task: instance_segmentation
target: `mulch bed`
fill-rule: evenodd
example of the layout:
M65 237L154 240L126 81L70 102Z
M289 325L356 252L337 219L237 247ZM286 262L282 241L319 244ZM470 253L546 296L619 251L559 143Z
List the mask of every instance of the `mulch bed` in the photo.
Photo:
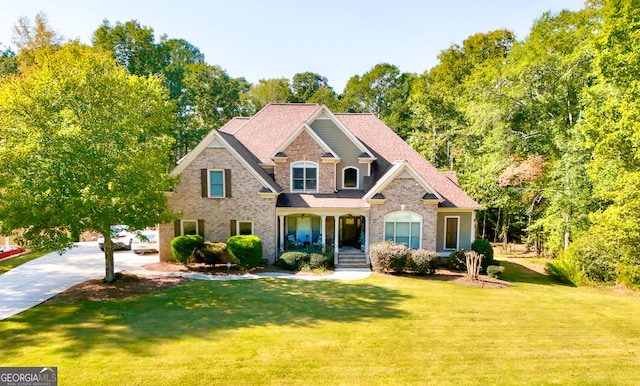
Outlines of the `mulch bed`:
M396 274L391 274L371 273L375 275L393 277L410 277L416 279L442 281L451 282L472 287L489 288L508 288L512 283L484 275L480 275L477 280L471 280L465 273L461 272L450 271L442 269L437 271L437 273L433 275L417 275L404 273Z
M116 281L113 283L105 283L102 278L98 278L87 281L72 287L48 300L48 302L60 302L73 303L80 300L89 300L98 301L110 299L119 299L141 294L149 293L171 288L191 280L191 279L176 277L163 277L136 275L123 271L116 273Z

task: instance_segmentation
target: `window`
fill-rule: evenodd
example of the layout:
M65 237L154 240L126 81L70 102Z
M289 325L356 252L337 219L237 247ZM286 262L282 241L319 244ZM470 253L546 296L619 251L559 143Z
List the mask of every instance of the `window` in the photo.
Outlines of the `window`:
M208 174L209 176L209 193L208 197L212 197L216 198L221 197L225 197L225 187L224 170L209 170Z
M404 211L399 211L385 215L384 219L385 223L385 240L391 241L404 244L408 247L414 249L419 249L421 246L421 233L422 217L416 213Z
M343 188L347 188L356 189L358 188L358 177L359 171L357 168L353 167L348 167L343 169Z
M195 235L199 234L198 229L198 221L194 220L182 220L181 223L181 235Z
M317 191L317 164L310 162L297 162L292 164L292 184L291 191Z
M237 224L237 234L240 235L249 235L253 234L253 223L250 221L238 221Z
M456 250L458 249L459 231L459 223L460 217L445 217L445 249Z

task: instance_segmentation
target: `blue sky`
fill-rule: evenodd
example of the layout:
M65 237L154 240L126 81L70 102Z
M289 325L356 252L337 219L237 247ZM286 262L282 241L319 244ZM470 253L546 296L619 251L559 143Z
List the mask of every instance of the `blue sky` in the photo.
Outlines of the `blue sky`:
M525 38L533 22L546 11L577 10L583 8L583 0L448 0L443 1L421 0L327 0L323 1L279 0L176 1L156 0L114 0L97 2L84 0L21 0L4 3L0 8L0 42L5 46L11 46L12 29L19 17L26 16L31 19L40 11L46 12L51 27L68 39L77 39L89 45L93 33L105 18L113 24L134 19L154 29L156 39L165 33L170 38L182 38L199 47L208 63L221 66L233 77L244 77L253 84L260 79L285 77L291 79L295 73L310 71L326 76L334 90L341 93L349 77L369 71L375 64L384 62L396 65L404 72L422 73L437 64L437 54L454 43L460 43L472 34L504 28L514 31L519 39Z

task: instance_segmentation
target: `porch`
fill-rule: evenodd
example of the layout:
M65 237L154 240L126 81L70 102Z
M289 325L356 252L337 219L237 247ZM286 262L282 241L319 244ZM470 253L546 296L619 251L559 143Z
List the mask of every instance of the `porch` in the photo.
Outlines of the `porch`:
M368 213L360 213L356 211L345 213L320 213L300 210L294 211L279 211L277 216L278 228L278 237L277 244L279 252L303 248L316 247L321 254L332 250L335 268L368 268L370 264L368 253L369 239L369 222Z

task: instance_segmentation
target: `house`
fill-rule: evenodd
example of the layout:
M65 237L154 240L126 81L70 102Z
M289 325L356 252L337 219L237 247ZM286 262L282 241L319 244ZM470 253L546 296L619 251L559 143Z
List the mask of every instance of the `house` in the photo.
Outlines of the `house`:
M437 251L444 255L461 248L469 249L475 234L475 213L481 207L459 188L455 173L438 171L373 114L334 114L326 106L314 104L269 104L252 117L236 117L218 130L212 130L195 149L182 159L171 173L180 176L180 182L169 196L169 206L181 215L181 220L160 226L160 260L171 260L170 240L180 234L199 234L209 241L223 241L235 234L255 234L263 240L264 260L274 263L279 253L288 248L312 244L325 251L333 249L336 266L368 264L368 250L372 243L387 240L404 243L410 247Z

